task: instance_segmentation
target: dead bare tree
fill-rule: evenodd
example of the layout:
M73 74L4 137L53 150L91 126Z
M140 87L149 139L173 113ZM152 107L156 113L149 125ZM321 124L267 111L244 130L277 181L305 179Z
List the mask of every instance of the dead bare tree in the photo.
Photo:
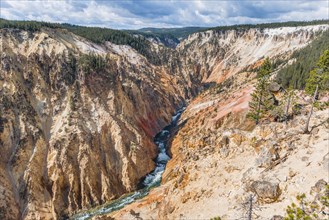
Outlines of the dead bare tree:
M251 194L249 197L249 205L248 216L248 220L252 220L253 206L253 197Z
M304 130L304 133L309 133L309 124L311 117L313 113L314 103L315 103L318 91L318 85L316 85L316 90L315 90L311 105L311 109L307 118Z
M244 211L245 215L240 219L245 219L252 220L255 215L255 213L254 213L256 209L258 210L260 209L255 202L255 195L251 194L246 198L246 199L244 203L243 202L242 207L245 212Z

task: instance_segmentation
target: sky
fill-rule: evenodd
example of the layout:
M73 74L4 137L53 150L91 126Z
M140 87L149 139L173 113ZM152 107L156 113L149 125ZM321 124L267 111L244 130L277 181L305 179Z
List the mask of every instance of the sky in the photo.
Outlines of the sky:
M215 0L117 0L82 0L78 1L74 0L0 0L0 17L12 20L34 20L51 22L66 23L88 26L97 26L118 29L137 29L145 27L153 27L162 28L195 26L208 27L237 24L264 23L271 22L296 21L300 21L320 19L329 19L329 0L266 0L262 1L254 0L231 0L227 1Z

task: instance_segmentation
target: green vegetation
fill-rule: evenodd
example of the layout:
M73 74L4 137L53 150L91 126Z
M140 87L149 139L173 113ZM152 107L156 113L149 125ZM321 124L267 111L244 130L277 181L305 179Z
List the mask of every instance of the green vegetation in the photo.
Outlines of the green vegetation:
M21 21L11 20L7 20L0 18L0 29L5 28L15 28L28 31L38 31L42 29L43 28L61 28L61 24L55 23L44 22L32 21Z
M266 58L257 73L257 82L256 87L254 91L251 95L252 99L249 104L250 108L250 110L248 114L248 117L254 119L256 123L257 124L258 124L260 119L264 116L267 111L271 110L272 106L269 97L271 97L271 95L268 89L269 87L269 78L270 74L272 71L272 65L269 59L270 58Z
M327 50L323 52L323 53L320 57L315 68L311 71L309 77L306 81L306 85L305 90L308 94L313 94L315 91L317 86L319 87L319 91L328 90L329 88L329 50Z
M221 220L221 217L217 216L218 217L214 217L209 220Z
M118 45L129 45L143 55L153 64L157 65L161 63L159 56L151 51L150 42L142 36L134 36L126 32L107 28L93 27L86 27L74 25L43 22L31 21L11 21L3 19L0 19L0 28L15 28L28 31L39 31L43 28L49 28L66 29L71 32L75 34L85 38L93 42L101 44L107 41L111 42Z
M79 65L80 67L83 71L84 72L88 74L92 71L97 72L99 72L105 69L106 65L106 60L102 57L98 55L90 54L88 55L82 55L79 60Z
M323 193L322 193L317 197L320 199L311 202L306 200L306 195L304 194L297 196L296 198L298 202L297 204L293 203L287 207L286 212L287 213L284 219L285 220L311 220L322 219L324 211L328 211L329 207L329 187L327 184L326 188Z
M222 31L231 30L247 30L251 28L257 28L261 29L268 28L293 27L302 26L314 25L325 24L329 24L329 20L315 20L313 21L300 21L278 22L274 23L252 24L233 25L229 26L220 26L211 28L195 27L173 28L143 28L135 31L133 30L129 30L127 31L133 34L140 34L146 37L158 37L163 42L165 38L169 38L173 40L178 43L181 39L185 39L191 34L198 32L202 32L208 30Z
M77 62L77 65L80 70L82 70L82 72L88 76L92 74L97 73L98 76L101 76L112 81L113 81L116 76L118 69L116 62L109 57L103 57L99 55L94 54L90 53L92 54L84 54L80 56Z
M144 36L146 38L150 38L159 39L164 45L168 47L172 47L176 46L181 40L187 38L189 35L206 29L207 28L195 27L187 27L183 28L144 28L137 30L127 30L128 33L140 35Z
M273 65L267 58L257 72L257 82L255 90L251 95L253 99L249 102L250 110L247 116L252 119L258 124L260 119L269 116L276 121L286 121L298 113L299 107L296 102L296 95L291 84L285 91L281 101L279 103L270 91L270 83L269 76L273 69ZM313 108L315 107L320 109L326 107L329 103L321 103L317 102L320 93L329 90L329 50L325 50L316 63L314 69L310 71L309 76L305 81L305 89L306 93L313 96L311 103L311 108L305 124L304 132L309 133L309 123L313 113ZM276 83L271 83L271 87L275 88L280 85L275 86ZM292 113L288 112L292 105Z
M304 131L306 133L308 133L309 122L312 115L314 106L315 106L316 100L318 96L318 92L329 90L329 50L326 50L320 57L315 68L310 72L310 76L309 77L306 81L306 86L305 91L309 94L313 94L312 105L309 115L307 119Z
M162 43L167 47L169 47L173 48L180 42L178 38L174 37L172 34L168 33L160 33L144 32L137 30L129 30L125 31L133 35L138 35L142 36L146 38L152 38L158 40Z
M313 21L299 21L279 22L272 23L252 24L244 24L240 25L224 26L220 26L212 28L207 29L210 30L221 31L232 30L247 30L251 28L257 28L261 29L270 28L291 27L304 26L313 25L328 24L329 22L329 20L315 20Z
M300 114L299 113L297 107L300 107L297 103L297 97L295 91L292 87L288 87L283 93L283 95L280 101L276 100L275 96L273 96L274 102L270 103L272 104L270 108L271 109L268 113L268 114L274 121L281 122L285 122L287 125L288 120L292 119L294 115ZM292 109L291 111L289 110Z
M66 29L75 34L83 37L93 42L101 44L108 41L118 45L129 45L147 58L152 64L159 65L166 62L161 59L160 55L152 51L149 42L146 38L151 37L158 38L167 46L172 46L171 40L176 43L181 39L187 38L190 34L207 30L206 28L197 27L175 28L146 28L135 31L129 30L123 31L106 28L94 27L86 27L74 25L32 21L11 21L3 19L0 19L0 28L15 28L28 31L39 31L43 28L55 28ZM288 26L290 27L320 24L327 24L329 20L315 20L317 21L301 22L269 23L270 24L242 25L225 26L212 28L210 29L220 31L236 29L236 30L254 28L267 28L284 27ZM326 44L328 49L329 39L327 35L327 41L319 44L318 47L322 47ZM304 82L308 75L310 68L306 73L306 77L302 77L302 82ZM303 55L308 57L310 53L303 53ZM289 81L289 75L287 79L282 79L282 81ZM311 57L318 57L319 54L315 54ZM285 77L286 74L280 74ZM296 79L300 79L299 75ZM304 68L303 69L303 73L305 73ZM296 84L299 86L300 82ZM302 86L306 83L302 84Z
M276 81L280 84L285 88L287 88L291 86L295 89L304 89L306 84L306 80L309 76L311 70L315 67L319 57L324 51L329 49L329 30L323 33L316 39L306 47L294 52L291 57L291 59L295 59L295 62L281 69L277 74Z
M63 63L62 66L61 72L63 72L64 80L69 84L67 85L72 85L75 81L77 77L78 69L78 65L77 67L78 62L76 57L70 51L66 57L63 53L64 59L67 61Z
M86 27L74 25L67 24L63 24L62 27L70 31L75 34L83 37L91 41L99 44L104 43L108 41L118 45L128 45L135 49L140 53L148 58L150 58L152 55L149 50L150 50L149 42L143 37L137 37L127 33L123 31L115 30L107 28L93 27Z
M189 35L193 33L202 31L207 29L208 28L196 27L185 27L183 28L144 28L137 30L140 32L147 33L151 33L160 36L164 35L168 35L174 37L178 39L184 39L188 37Z

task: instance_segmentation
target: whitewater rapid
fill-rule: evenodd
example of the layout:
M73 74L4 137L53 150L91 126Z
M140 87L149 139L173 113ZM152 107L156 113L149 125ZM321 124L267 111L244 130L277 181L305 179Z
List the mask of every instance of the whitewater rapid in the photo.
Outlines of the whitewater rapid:
M130 194L122 196L122 197L112 202L95 208L84 212L79 213L71 217L70 219L79 220L85 220L89 219L94 216L100 215L107 214L120 209L133 202L144 197L149 193L150 189L159 185L160 185L161 179L167 163L171 159L167 153L167 143L170 137L170 130L176 126L179 119L182 113L185 109L185 106L176 112L172 117L171 123L155 136L154 141L156 145L158 150L158 154L155 160L156 167L152 172L146 175L142 183L143 188Z

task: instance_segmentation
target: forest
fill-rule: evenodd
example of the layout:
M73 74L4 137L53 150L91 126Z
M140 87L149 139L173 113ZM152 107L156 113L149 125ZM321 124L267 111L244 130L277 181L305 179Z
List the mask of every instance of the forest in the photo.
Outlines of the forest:
M321 34L318 38L313 41L307 46L301 49L294 52L290 58L291 59L295 60L291 65L287 65L280 70L277 75L276 81L284 87L287 88L291 86L295 89L304 89L306 84L306 80L309 76L310 71L316 67L317 60L324 51L329 49L329 31L325 31L325 32Z
M98 43L104 43L108 41L118 45L128 45L135 49L140 53L146 57L151 63L156 64L158 63L158 59L154 55L151 50L149 41L142 36L135 36L123 31L106 28L94 27L87 27L62 23L64 24L44 22L32 21L14 21L10 20L0 19L0 28L15 28L28 31L39 31L43 28L53 28L66 29L71 32L75 34L85 38L93 42Z
M103 43L108 41L118 45L129 45L147 58L153 65L160 65L163 61L160 56L165 56L154 52L151 49L150 42L145 38L149 37L170 38L178 43L178 38L186 38L190 34L204 30L206 29L197 27L177 28L146 28L135 31L129 30L116 30L108 28L92 27L87 27L75 25L34 21L22 21L6 20L0 18L0 28L15 28L30 31L39 31L43 28L55 28L66 29L73 33L96 43ZM295 88L300 89L305 87L305 80L308 78L310 70L314 67L316 60L323 51L329 48L329 32L327 31L321 36L304 49L294 52L291 58L296 58L297 62L282 69L279 73L277 79L285 88L292 84ZM324 24L328 24L329 20L316 20L312 21L298 22L269 23L257 24L253 25L251 24L227 26L221 26L208 29L209 30L221 31L230 30L240 30L254 28L268 28L291 27L313 25Z
M232 30L247 30L251 28L257 28L261 29L270 28L292 27L303 26L314 25L329 24L329 20L315 20L311 21L299 21L279 22L270 23L252 24L233 25L229 26L220 26L207 29L210 30L221 31Z

